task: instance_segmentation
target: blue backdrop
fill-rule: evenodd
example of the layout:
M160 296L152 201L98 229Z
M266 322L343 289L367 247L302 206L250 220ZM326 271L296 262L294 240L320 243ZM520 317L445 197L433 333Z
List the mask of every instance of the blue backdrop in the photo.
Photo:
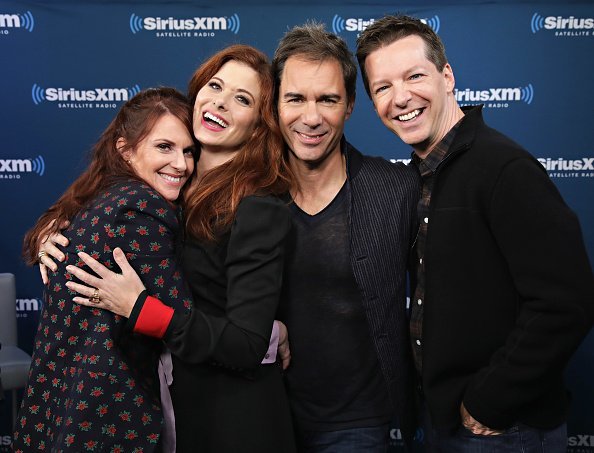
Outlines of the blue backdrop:
M569 204L579 216L591 262L594 255L594 210L591 198L594 193L594 91L592 87L594 68L594 3L590 1L551 1L529 2L453 0L441 2L405 0L398 4L377 0L368 6L363 0L344 3L337 0L288 2L270 0L225 6L217 4L196 5L186 1L101 3L86 1L0 1L0 134L0 205L5 212L0 217L0 272L16 273L20 344L30 352L41 301L42 287L37 270L23 266L20 255L23 234L85 167L85 154L123 102L144 87L169 84L184 91L190 75L204 58L226 45L236 43L252 44L272 56L278 40L288 28L314 18L323 22L355 48L356 37L370 22L386 13L404 12L424 19L443 39L456 77L457 97L461 104L484 103L486 121L521 143L541 161ZM594 452L594 334L590 334L577 352L567 369L567 380L574 397L569 423L569 452ZM411 151L381 125L359 80L357 105L345 131L350 141L365 153L398 160L409 160ZM9 404L0 405L0 452L10 445ZM397 427L392 432L393 451L402 449ZM422 432L418 433L418 446L422 445Z

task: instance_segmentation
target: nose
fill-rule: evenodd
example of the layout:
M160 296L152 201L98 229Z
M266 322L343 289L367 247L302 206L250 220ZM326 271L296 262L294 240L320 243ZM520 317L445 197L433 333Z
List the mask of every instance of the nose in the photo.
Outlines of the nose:
M322 123L322 117L320 114L317 102L313 101L311 102L306 102L305 106L305 110L302 115L303 123L310 127L310 128L314 128L318 126Z
M181 149L175 152L170 166L179 172L184 174L188 167L188 165L186 160L186 156L183 149L182 151Z
M406 107L408 103L412 98L410 90L406 86L405 84L394 84L392 89L393 93L393 102L396 107L402 108Z
M226 110L227 101L225 96L221 94L214 99L213 102L214 107L218 110Z

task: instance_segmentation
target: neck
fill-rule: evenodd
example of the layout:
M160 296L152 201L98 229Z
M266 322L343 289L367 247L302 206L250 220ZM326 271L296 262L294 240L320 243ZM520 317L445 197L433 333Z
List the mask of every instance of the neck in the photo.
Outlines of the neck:
M457 103L456 99L452 98L450 100L450 107L446 112L440 121L441 125L439 129L440 133L437 135L438 139L433 142L413 146L413 148L418 157L422 159L426 158L436 146L458 122L460 119L464 117L464 113Z
M236 155L237 151L235 150L213 150L208 148L202 147L200 153L200 157L197 163L196 168L198 178L202 177L204 173L229 161Z
M291 194L295 203L304 211L311 215L316 214L325 208L335 197L342 187L346 179L346 160L340 151L338 146L320 165L309 165L308 163L297 160L291 153L291 166L296 176L298 184L298 189Z

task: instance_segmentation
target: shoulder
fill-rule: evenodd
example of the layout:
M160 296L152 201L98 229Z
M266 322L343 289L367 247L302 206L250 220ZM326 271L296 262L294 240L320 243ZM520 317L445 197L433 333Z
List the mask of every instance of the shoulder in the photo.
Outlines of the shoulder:
M130 180L121 181L113 185L103 193L101 198L106 201L110 201L120 212L134 211L148 216L165 219L171 216L175 217L177 208L166 200L150 186L140 181L129 179Z
M290 214L289 213L287 202L282 200L278 197L270 195L264 196L252 195L245 197L240 201L237 212L243 214L252 214L257 213L281 216Z
M481 111L476 109L468 113L455 139L455 143L469 143L471 154L478 163L490 166L505 165L510 162L519 159L526 159L538 164L538 162L523 146L519 144L503 132L488 125L483 119Z
M407 165L401 161L389 161L382 157L363 154L348 142L346 142L346 149L350 160L349 167L353 180L359 179L378 179L383 182L417 185L420 180L417 169L412 165Z
M290 212L286 202L275 196L263 196L251 195L242 199L239 204L236 213L233 228L236 229L239 227L243 230L280 231L287 231L290 224Z
M420 186L421 181L419 173L416 167L412 164L406 164L402 162L391 162L381 157L363 156L361 168L357 174L353 179L353 183L368 184L383 189L391 187L400 191L405 190L416 191Z
M107 229L116 225L139 224L146 226L153 225L152 229L157 228L162 236L168 231L177 231L179 224L176 208L145 183L131 179L116 182L104 190L95 198L86 214L91 216L93 221L103 223Z
M115 183L105 191L108 196L117 196L124 199L129 202L131 201L136 202L142 200L146 200L146 203L140 205L143 209L145 204L169 206L172 210L174 208L156 191L146 183L132 179L127 179Z

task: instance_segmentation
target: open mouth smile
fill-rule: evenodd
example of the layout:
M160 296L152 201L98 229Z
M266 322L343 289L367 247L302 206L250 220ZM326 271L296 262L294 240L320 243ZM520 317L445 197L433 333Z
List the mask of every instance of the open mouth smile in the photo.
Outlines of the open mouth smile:
M179 184L182 180L182 176L179 176L177 177L162 173L159 173L160 176L167 181L175 184Z
M222 119L217 116L214 115L209 112L205 112L203 116L204 120L208 122L214 123L223 128L227 128L229 125Z
M416 109L406 114L400 115L396 117L398 121L400 121L405 122L410 121L416 118L423 113L424 109L424 108L420 109Z
M302 142L308 144L317 144L321 142L324 137L325 137L326 133L318 134L308 134L296 131Z

